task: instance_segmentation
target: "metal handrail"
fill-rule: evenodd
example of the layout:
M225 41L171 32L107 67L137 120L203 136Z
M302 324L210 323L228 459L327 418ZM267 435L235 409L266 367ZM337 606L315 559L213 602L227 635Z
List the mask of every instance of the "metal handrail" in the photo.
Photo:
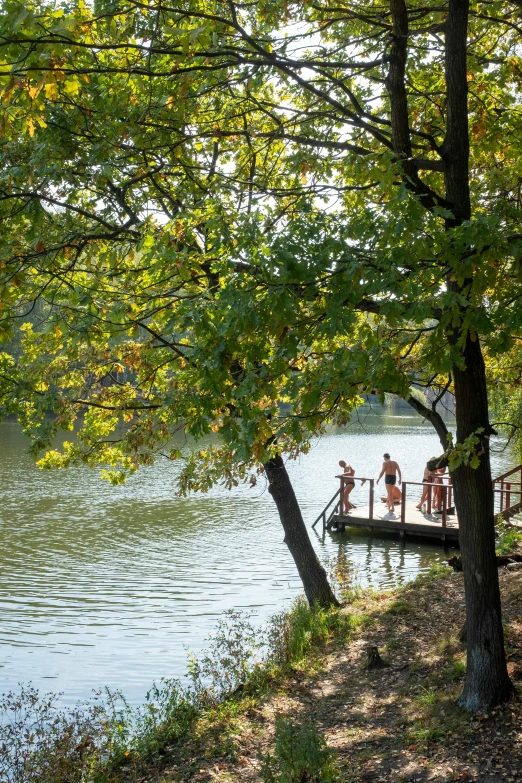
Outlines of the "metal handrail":
M365 477L351 476L347 474L339 474L334 477L338 478L342 478L347 479L358 480L364 482L369 481L372 479Z
M325 519L326 512L331 505L340 493L340 488L338 488L336 492L329 502L324 508L315 521L312 526L312 529L315 529L315 527L321 518Z
M374 489L375 479L363 477L353 476L343 473L344 474L339 474L335 477L340 479L340 490L339 511L340 515L344 515L345 511L344 506L344 500L343 493L345 485L348 481L354 484L356 480L361 482L361 487L365 482L369 482L369 516L370 520L373 519L374 497Z
M331 521L335 515L339 512L340 508L340 503L337 503L332 510L329 515L327 519L325 514L323 531L328 528Z
M406 483L409 485L417 485L425 487L425 486L429 486L440 487L441 485L440 483L424 482L420 482L409 481L405 482L402 482L403 484Z
M506 478L514 473L518 471L519 473L522 469L522 465L518 465L518 466L503 474L491 480L494 482L499 481L500 481Z

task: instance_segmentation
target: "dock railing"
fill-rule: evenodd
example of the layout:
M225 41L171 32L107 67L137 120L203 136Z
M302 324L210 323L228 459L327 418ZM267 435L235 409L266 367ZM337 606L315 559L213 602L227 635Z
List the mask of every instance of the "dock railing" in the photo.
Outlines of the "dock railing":
M522 500L522 464L507 472L493 479L493 489L496 501L495 505L499 509L494 513L497 518L500 514L506 517L505 521L519 511Z
M323 524L323 533L331 519L339 510L339 503L335 504L333 508L327 518L327 513L330 508L336 499L339 495L341 490L337 488L337 491L323 510L319 515L312 525L313 530L322 518Z
M452 507L452 494L453 488L450 476L441 476L442 481L434 482L402 482L401 491L402 489L401 506L401 523L406 524L406 513L407 491L408 486L420 486L423 490L421 497L424 493L424 489L428 488L428 496L426 500L426 510L428 514L432 515L432 504L435 497L435 493L440 491L440 503L441 521L442 527L447 527L447 516L449 511ZM438 506L436 510L440 510Z
M408 490L414 487L422 488L421 499L424 494L424 489L428 490L427 497L425 501L427 513L431 515L435 502L437 502L436 512L441 514L441 523L443 528L447 526L447 516L455 512L453 505L453 487L450 475L442 475L437 477L437 481L425 482L402 482L402 494L400 502L401 510L401 523L406 525L406 509ZM502 516L505 522L518 513L522 513L522 463L516 467L492 480L494 499L495 523ZM360 481L361 485L367 482L369 498L368 507L369 512L368 517L370 521L374 520L374 492L376 480L365 477L349 476L345 474L336 475L340 482L339 488L312 525L314 529L322 519L323 531L328 528L334 516L338 515L344 517L348 517L344 493L346 485Z

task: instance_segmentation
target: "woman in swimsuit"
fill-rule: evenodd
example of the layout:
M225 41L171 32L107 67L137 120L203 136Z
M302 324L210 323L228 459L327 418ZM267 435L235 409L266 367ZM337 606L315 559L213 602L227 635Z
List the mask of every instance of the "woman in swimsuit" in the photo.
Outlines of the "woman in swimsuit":
M433 479L433 474L429 470L426 464L422 481L424 484L432 483ZM427 486L423 488L423 493L420 502L416 507L420 510L422 506L428 499L430 488Z
M347 464L344 460L340 460L339 464L343 470L343 474L348 477L343 481L343 499L344 511L346 512L357 507L349 501L349 496L355 485L353 478L355 471L352 466Z
M441 511L442 501L442 487L443 481L442 476L445 474L446 470L445 468L440 468L434 471L434 476L433 480L437 485L434 489L434 511Z

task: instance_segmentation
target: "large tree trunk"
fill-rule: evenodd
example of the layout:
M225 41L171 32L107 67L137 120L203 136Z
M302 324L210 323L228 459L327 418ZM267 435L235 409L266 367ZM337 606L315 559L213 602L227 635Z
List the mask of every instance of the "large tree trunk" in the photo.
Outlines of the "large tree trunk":
M281 456L278 455L263 465L269 482L269 490L277 506L285 535L284 540L287 545L294 560L304 587L305 593L310 605L318 605L325 608L330 606L339 604L333 593L324 570L319 561L311 543L292 485Z
M495 553L493 497L488 444L489 438L483 436L479 451L483 450L478 468L462 465L452 473L459 524L466 599L467 669L464 690L458 701L459 705L470 711L487 711L510 696L513 689L508 676L505 658L498 573ZM488 437L489 426L485 369L479 341L468 336L464 356L466 364L465 370L454 367L457 437L459 443L480 427Z
M498 574L495 557L493 503L488 441L490 431L485 368L478 337L469 333L466 323L466 309L461 307L459 327L454 322L447 327L448 340L457 354L461 335L466 340L461 359L455 361L453 369L457 432L457 441L461 443L482 427L482 451L479 468L462 465L452 473L459 524L465 587L467 620L467 670L464 689L458 703L469 711L486 711L509 696L512 690L505 659ZM445 74L447 94L446 136L443 147L446 196L453 214L445 223L450 235L455 228L471 218L471 206L469 186L469 153L467 59L467 41L469 0L449 0L445 31ZM472 276L460 283L450 273L447 288L468 296L473 284Z

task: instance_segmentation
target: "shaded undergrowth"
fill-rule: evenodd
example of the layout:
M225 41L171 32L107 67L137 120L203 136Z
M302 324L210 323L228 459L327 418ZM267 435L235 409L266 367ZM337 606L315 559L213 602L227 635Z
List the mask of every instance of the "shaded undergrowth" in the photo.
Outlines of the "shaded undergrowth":
M198 657L189 655L187 686L176 680L163 680L153 686L139 708L131 708L120 693L100 692L90 701L70 710L59 709L57 695L41 695L31 687L23 687L19 693L5 693L0 704L0 780L4 783L110 783L139 780L178 760L190 769L190 756L205 748L205 753L234 760L234 736L239 731L238 722L245 710L253 709L258 699L296 665L314 666L314 650L321 648L333 637L346 638L357 624L349 614L309 607L304 597L297 597L289 611L274 616L265 632L255 628L247 616L234 612L227 612L209 641L209 648Z
M53 697L41 697L29 689L6 696L0 706L0 781L8 783L126 783L163 780L167 770L169 780L207 780L205 769L228 781L226 770L250 764L258 753L257 773L266 781L299 781L303 763L316 770L310 780L337 780L339 769L341 781L363 780L362 770L376 756L371 744L389 736L387 751L382 748L382 772L395 754L433 748L470 732L470 718L454 704L465 673L465 651L458 640L459 618L447 623L443 593L456 583L446 566L435 566L429 574L392 593L359 592L343 586L344 608L331 610L311 609L303 597L296 599L290 610L274 616L264 633L253 627L248 617L234 612L227 613L210 639L208 649L198 657L189 657L188 685L167 679L152 688L141 708L130 708L119 694L101 693L97 698L71 712L59 712ZM332 676L337 687L323 698L314 723L307 707L276 719L266 736L264 704L290 699ZM326 748L322 734L330 725L321 716L336 716L346 705L351 723L345 734L345 751L339 749L338 758ZM378 644L388 666L379 673L364 673L362 644ZM343 650L357 649L357 663L346 663ZM256 749L249 759L245 757L245 746ZM367 738L371 726L374 739ZM244 734L255 732L248 741Z
M518 549L522 543L522 531L513 527L506 525L501 517L496 525L497 537L495 548L497 555L506 555L510 554Z

